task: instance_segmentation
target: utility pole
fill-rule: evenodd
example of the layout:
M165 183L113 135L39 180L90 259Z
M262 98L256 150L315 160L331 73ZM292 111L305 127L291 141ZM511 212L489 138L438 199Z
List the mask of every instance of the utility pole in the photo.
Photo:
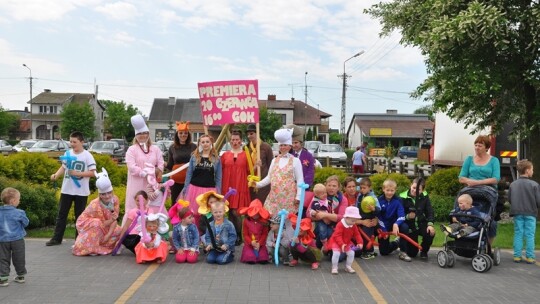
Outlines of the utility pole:
M25 64L22 65L25 67L29 70L30 74L29 80L30 80L30 101L30 123L31 133L31 137L32 139L36 138L34 136L33 122L32 115L32 101L33 97L32 90L32 80L33 80L32 76L32 72L30 68Z
M345 122L346 116L346 95L347 77L351 77L350 76L346 74L345 66L346 62L350 60L363 54L364 52L365 51L361 51L344 61L343 66L343 74L337 76L343 78L342 97L341 118L340 132L341 136L341 145L344 149L346 144L345 139L345 126L346 120ZM347 143L348 145L348 140Z
M306 128L307 126L307 118L306 114L307 110L307 76L308 72L306 70L305 75L305 102L304 119L304 142L307 132Z

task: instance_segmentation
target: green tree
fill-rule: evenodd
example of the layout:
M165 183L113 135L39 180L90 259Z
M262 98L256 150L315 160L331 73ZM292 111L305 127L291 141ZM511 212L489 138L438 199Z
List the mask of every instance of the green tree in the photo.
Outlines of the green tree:
M396 30L402 34L401 44L418 47L424 56L429 75L419 86L413 96L422 97L433 104L434 110L447 112L449 116L479 129L492 127L495 135L506 122L515 122L513 135L522 138L537 138L540 134L540 102L539 98L540 80L540 5L539 1L491 0L462 1L458 0L436 0L428 1L400 0L377 4L365 11L374 17L380 19L382 26L381 36L387 35ZM540 140L531 140L530 155L535 166L540 166Z
M62 138L69 138L70 133L74 131L78 131L83 133L86 139L92 139L96 136L94 126L95 116L92 108L89 103L80 104L78 103L72 102L64 106L60 116L62 120L60 127L60 130Z
M329 134L329 143L334 144L340 144L341 142L342 135L337 132L333 132Z
M134 130L131 124L131 117L141 112L137 108L130 104L128 106L124 101L118 102L107 100L100 100L101 103L105 105L106 111L105 109L106 116L104 122L104 129L106 133L110 133L113 138L125 138L129 143L135 135Z
M308 140L313 140L313 132L311 128L309 128L305 136L305 140L307 141Z
M429 120L434 121L433 110L433 106L431 105L427 105L416 109L413 113L414 114L427 114L429 119Z
M10 113L6 111L0 106L0 136L7 136L11 130L17 126L17 123L18 119L16 114Z

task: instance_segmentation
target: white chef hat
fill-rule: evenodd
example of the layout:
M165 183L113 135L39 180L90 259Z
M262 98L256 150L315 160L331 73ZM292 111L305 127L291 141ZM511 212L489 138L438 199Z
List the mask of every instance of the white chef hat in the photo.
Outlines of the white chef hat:
M292 145L292 129L279 129L275 131L274 136L277 142L280 144Z
M100 173L95 173L97 179L96 182L96 186L98 190L98 193L105 193L113 191L113 188L107 172L105 168L102 168L102 172Z
M134 128L135 132L135 134L139 134L145 132L149 132L149 130L142 115L138 114L131 117L131 123Z

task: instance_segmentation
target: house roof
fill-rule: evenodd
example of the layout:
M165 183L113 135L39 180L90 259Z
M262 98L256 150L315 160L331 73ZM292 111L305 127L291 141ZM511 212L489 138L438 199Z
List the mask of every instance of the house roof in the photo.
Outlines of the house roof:
M354 122L358 127L366 136L370 136L370 131L372 128L376 128L380 129L383 128L392 130L391 137L396 138L422 138L424 135L424 129L433 129L434 123L428 120L376 120L356 119Z
M61 105L67 102L76 102L81 104L86 103L93 99L95 95L86 93L61 93L47 92L43 92L35 96L32 100L32 104L45 104L49 105L54 104Z

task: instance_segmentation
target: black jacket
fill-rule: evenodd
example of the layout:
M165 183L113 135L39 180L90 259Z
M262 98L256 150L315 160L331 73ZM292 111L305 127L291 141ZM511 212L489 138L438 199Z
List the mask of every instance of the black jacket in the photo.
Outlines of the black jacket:
M415 200L414 196L409 193L409 189L408 191L402 192L400 195L406 216L406 222L411 230L417 230L421 226L433 225L434 219L434 212L428 195L426 191L422 192L416 200ZM411 212L417 213L415 219L409 220L407 215Z

